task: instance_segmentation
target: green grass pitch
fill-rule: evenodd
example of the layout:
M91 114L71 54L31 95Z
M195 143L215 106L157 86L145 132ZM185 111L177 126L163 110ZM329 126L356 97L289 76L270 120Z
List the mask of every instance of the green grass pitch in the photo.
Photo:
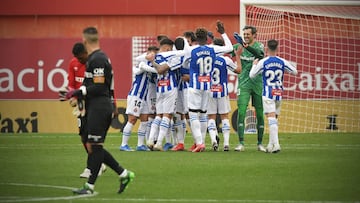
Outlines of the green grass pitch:
M70 189L82 186L85 180L78 178L85 166L86 154L80 142L79 136L71 134L0 134L0 202L67 202L71 203L84 202L153 202L157 203L162 202L220 202L233 203L254 202L263 203L286 202L292 203L349 202L360 202L360 133L291 134L280 134L280 139L282 150L279 154L269 154L256 151L256 135L246 135L246 152L235 152L234 148L238 142L235 134L230 135L231 151L227 152L214 152L210 150L209 140L207 140L207 151L202 153L178 152L120 152L118 148L121 142L121 134L108 134L105 146L124 167L135 172L136 178L122 195L117 194L119 183L117 176L110 168L97 180L95 190L98 194L88 197L74 196ZM134 133L130 139L131 146L135 147L138 137ZM188 134L186 140L186 147L190 147L192 139ZM266 135L264 139L265 147L268 140Z

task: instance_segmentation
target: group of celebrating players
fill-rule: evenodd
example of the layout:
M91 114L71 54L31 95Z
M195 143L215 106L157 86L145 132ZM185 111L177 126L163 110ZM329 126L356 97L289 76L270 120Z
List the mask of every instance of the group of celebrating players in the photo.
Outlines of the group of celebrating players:
M163 35L158 36L158 46L149 46L147 52L136 57L137 64L133 67L134 79L128 95L126 113L129 119L122 131L122 142L119 148L122 151L134 151L128 144L134 126L139 118L138 137L136 151L185 151L184 142L187 124L190 128L194 144L187 150L193 152L200 152L205 151L206 134L209 133L212 151L219 151L219 142L218 127L215 122L217 114L220 114L223 138L223 151L229 151L230 125L228 115L231 109L229 99L227 84L229 70L239 75L238 102L238 129L239 145L233 149L237 151L244 151L244 126L245 114L250 98L256 111L258 140L257 149L263 152L276 153L280 151L280 146L278 136L278 119L283 90L282 86L284 71L296 75L297 69L286 60L277 56L278 41L272 39L267 42L268 48L268 56L264 58L264 46L255 40L256 36L256 28L252 26L244 26L244 39L235 32L234 37L238 43L233 45L225 31L224 23L217 21L216 29L222 38L214 38L213 34L203 27L197 28L195 32L189 31L178 37L174 41ZM93 193L96 177L106 170L104 163L119 174L121 184L118 192L122 193L135 176L133 172L125 170L102 146L112 118L117 115L116 101L114 95L113 83L114 79L111 64L106 55L100 50L98 36L96 28L89 27L83 31L84 43L76 43L73 48L74 57L70 63L68 73L69 86L59 92L60 100L70 100L70 104L74 107L74 113L79 119L79 133L88 155L87 167L80 176L89 179L83 188L73 191L77 194L86 194ZM266 148L262 145L264 129L264 113L269 122L269 142ZM102 107L101 102L111 105Z
M250 97L256 110L258 138L257 147L259 151L277 153L280 149L277 118L280 112L280 104L283 89L282 84L284 71L294 74L298 71L286 60L276 56L278 42L274 40L268 40L268 48L269 56L264 59L264 47L262 43L256 41L256 28L252 26L245 26L244 31L244 40L235 32L234 37L238 43L233 46L225 31L223 23L218 20L216 28L217 32L221 34L221 38L214 38L213 34L204 28L199 28L194 32L188 31L174 41L163 35L158 36L159 47L150 45L147 52L135 58L137 63L133 70L135 78L128 96L126 114L130 117L123 131L122 141L120 151L135 151L127 144L137 119L140 119L136 151L185 151L184 141L187 123L190 127L194 144L187 150L193 152L200 152L205 150L205 138L208 131L210 136L211 146L214 151L219 151L219 137L215 120L218 113L220 115L223 135L223 151L229 151L229 145L230 125L228 117L230 110L230 105L227 85L228 69L239 75L238 106L239 106L238 127L239 144L234 151L244 151L244 124L245 114ZM264 129L264 114L268 117L270 137L267 149L262 144Z
M159 47L150 45L147 52L135 58L138 63L133 69L135 78L127 98L127 109L128 121L123 130L123 135L120 150L125 151L135 151L127 144L136 120L140 118L140 124L138 130L138 138L137 151L165 151L169 150L176 151L185 151L184 141L187 122L190 126L194 142L188 151L200 152L205 150L205 138L208 130L210 136L212 148L217 151L219 147L219 138L215 121L217 113L221 115L223 138L223 151L229 151L230 124L228 117L230 110L230 105L227 85L228 69L238 74L241 73L240 55L242 51L242 45L234 51L236 63L229 57L224 55L233 52L233 46L225 31L224 24L218 20L216 28L222 38L215 38L204 28L199 28L194 32L188 31L173 41L165 36L158 36ZM165 138L165 145L161 144Z

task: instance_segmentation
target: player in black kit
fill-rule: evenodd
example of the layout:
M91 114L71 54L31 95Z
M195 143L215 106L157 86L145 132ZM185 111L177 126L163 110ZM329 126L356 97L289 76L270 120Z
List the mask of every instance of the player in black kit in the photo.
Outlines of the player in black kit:
M68 93L72 96L85 99L85 106L87 122L88 138L86 145L88 152L88 165L91 171L91 174L88 180L82 188L72 191L76 194L93 194L96 180L102 163L104 163L112 169L119 175L120 183L120 187L117 193L122 193L128 185L135 177L134 173L123 168L103 146L107 132L110 126L114 110L114 108L111 97L113 89L113 73L112 66L109 59L106 55L100 48L98 33L97 29L94 27L88 27L83 30L83 42L89 54L83 83L81 87L77 90Z

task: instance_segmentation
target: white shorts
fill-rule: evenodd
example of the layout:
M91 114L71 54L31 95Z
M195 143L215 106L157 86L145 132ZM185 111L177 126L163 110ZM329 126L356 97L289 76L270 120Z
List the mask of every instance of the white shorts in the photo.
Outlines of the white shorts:
M176 107L176 112L182 113L183 114L187 114L188 112L188 102L187 100L188 90L187 88L185 89L181 90L183 91L178 91L178 97Z
M178 92L177 88L174 89L168 92L162 93L157 93L156 104L156 113L158 114L162 114L166 113L167 114L171 114L175 113L176 107L177 96Z
M155 114L156 112L156 85L152 83L149 83L147 96L146 99L144 106L144 111L143 109L144 114Z
M189 109L206 111L208 107L209 93L209 91L200 90L191 88L188 88L188 107Z
M230 112L231 110L231 108L229 98L228 96L219 98L214 98L210 96L209 101L208 107L207 110L207 114L225 114Z
M127 95L127 103L126 114L132 115L138 117L143 113L143 109L145 101L136 96Z
M263 96L262 98L263 102L264 113L270 113L274 112L277 114L275 115L280 115L281 105L281 101L276 101L267 97Z

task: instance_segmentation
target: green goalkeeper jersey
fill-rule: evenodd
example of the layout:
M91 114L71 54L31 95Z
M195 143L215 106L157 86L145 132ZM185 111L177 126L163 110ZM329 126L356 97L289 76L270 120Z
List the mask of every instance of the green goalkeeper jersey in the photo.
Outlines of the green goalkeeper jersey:
M253 62L257 57L260 61L264 56L264 45L261 43L256 41L253 45L243 49L241 56L242 71L238 76L238 87L241 89L253 89L256 93L261 95L263 86L262 83L262 76L258 74L255 78L251 79L250 80L249 73L253 64ZM238 44L235 44L233 49L237 49Z

